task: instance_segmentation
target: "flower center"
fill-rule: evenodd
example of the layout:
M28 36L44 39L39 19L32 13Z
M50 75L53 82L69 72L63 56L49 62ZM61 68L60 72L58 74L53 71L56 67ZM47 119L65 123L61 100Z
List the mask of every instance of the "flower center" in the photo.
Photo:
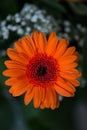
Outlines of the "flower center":
M45 54L37 54L39 55L35 55L32 59L30 59L28 66L27 64L27 69L26 71L29 82L30 83L34 85L35 86L40 86L44 87L53 85L57 79L58 71L58 67L57 62L53 57L49 56L49 57Z
M40 65L37 69L37 76L44 76L47 72L47 67Z

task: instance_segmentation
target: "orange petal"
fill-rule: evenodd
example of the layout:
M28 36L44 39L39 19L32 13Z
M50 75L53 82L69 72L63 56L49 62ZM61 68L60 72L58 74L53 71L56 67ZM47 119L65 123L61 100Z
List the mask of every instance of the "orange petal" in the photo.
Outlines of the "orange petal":
M71 92L69 93L74 93L76 91L73 85L68 82L69 81L62 79L64 78L58 78L58 81L55 83L59 85L57 86L59 86L65 89L65 90Z
M19 82L23 81L27 83L28 79L27 81L27 76L23 76L23 77L14 78L10 78L5 81L5 84L11 86L12 86L16 83L20 83Z
M74 55L77 56L76 62L77 61L79 61L79 55L77 51L75 51Z
M17 51L17 52L21 53L25 53L25 51L23 47L22 46L22 42L21 44L20 40L17 40L19 41L14 43L15 48Z
M13 60L17 61L24 64L28 64L29 60L28 61L29 57L26 57L28 56L23 53L18 53L16 50L9 48L8 47L7 52L8 56Z
M59 105L58 96L55 90L53 89L55 88L49 88L49 96L50 104L51 104L50 108L53 109L57 108Z
M38 49L39 54L40 53L44 53L45 52L45 48L47 43L46 36L45 37L44 33L40 32L42 33L39 33L39 35L38 40L39 38L38 43L38 47L37 45Z
M44 107L46 108L50 108L49 95L49 88L48 87L44 88L46 89L45 96L45 98L43 102L42 101L42 105L46 106Z
M73 70L72 68L70 72L69 70L69 72L78 74L82 72L79 72L79 70L73 68Z
M77 57L78 56L71 55L73 56L69 56L65 58L62 58L58 59L58 62L60 66L62 65L66 66L64 65L70 64L76 61Z
M43 109L45 108L45 106L44 102L40 104L40 108Z
M46 89L43 87L38 87L39 95L39 101L41 105L41 102L43 102L45 98ZM37 89L37 88L36 87L36 89Z
M40 106L42 98L41 100L41 94L42 94L40 90L40 89L39 85L38 87L34 87L34 96L33 100L34 104L34 107L37 108Z
M46 103L46 107L49 108L53 105L53 97L51 88L47 87L46 90L46 98L44 102Z
M13 93L12 91L12 95L16 97L17 96L19 96L26 92L26 91L25 87L21 87L20 89L15 89Z
M9 94L10 92L11 94L15 91L15 87L11 87L9 90Z
M81 72L75 73L74 73L70 72L72 73L68 72L70 73L64 72L60 72L60 76L64 78L65 79L72 79L72 80L77 78L80 77L81 77Z
M32 34L32 37L34 41L38 52L40 53L44 53L46 44L47 43L46 36L45 37L44 33L40 32L41 33L35 32Z
M44 87L40 87L41 96L40 94L41 98L41 102L43 102L45 98L46 90Z
M34 51L32 47L30 42L25 38L23 38L19 41L22 43L22 47L24 48L26 54L30 57L32 57L34 55Z
M42 87L41 88L40 90L41 94L40 96L41 100L40 108L43 109L45 108L44 100L45 100L46 93L46 89Z
M56 36L55 32L52 32L49 37L46 47L46 51L45 49L47 55L49 56L50 55L54 53L56 49L58 41L58 37Z
M12 85L17 81L16 78L10 78L6 80L5 83L6 85L11 86Z
M61 39L58 44L54 57L58 59L59 57L63 55L66 50L68 45L69 45L68 41L65 39Z
M31 37L30 38L30 34L29 36L27 33L26 38L29 42L30 43L33 50L34 51L36 51L36 47Z
M39 33L36 31L35 30L32 34L32 38L35 45L36 49L37 50L39 46L38 45L38 41Z
M11 68L17 69L15 68L19 69L26 70L26 66L23 64L16 61L10 60L5 61L4 63L7 67L8 68L13 69Z
M16 69L8 69L7 71L6 69L3 73L4 76L12 77L16 78L14 77L19 77L24 76L25 77L26 76L26 72L24 70Z
M66 65L62 64L59 66L60 70L61 71L65 71L69 70L69 71L74 68L78 66L78 63L73 62L73 63Z
M15 82L11 88L10 88L9 92L12 93L13 96L17 96L22 95L27 89L28 83L29 82L25 80L21 80L16 82Z
M33 87L29 89L31 90L26 92L28 93L25 94L24 101L25 105L28 105L31 101L34 95L34 91Z
M76 49L75 47L69 47L66 51L63 56L66 57L64 56L68 56L74 54Z
M80 82L78 80L74 79L75 80L70 80L71 83L76 87L80 86Z
M54 87L57 93L61 95L66 97L70 97L74 96L74 93L72 93L68 91L60 86L57 85L57 83Z
M46 92L45 99L40 105L41 110L42 109L45 108L49 108L54 109L58 107L59 105L58 97L56 92L55 92L54 88L50 87L46 87Z

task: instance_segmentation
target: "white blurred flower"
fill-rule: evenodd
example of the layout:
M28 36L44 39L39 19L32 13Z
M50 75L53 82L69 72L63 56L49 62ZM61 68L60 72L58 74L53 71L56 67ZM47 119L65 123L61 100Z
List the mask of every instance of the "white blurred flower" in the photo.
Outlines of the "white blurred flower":
M25 4L21 11L19 12L21 13L17 13L14 15L8 15L5 20L1 21L0 26L0 33L3 40L5 39L9 39L10 37L10 33L11 35L14 31L16 36L17 34L20 38L20 36L24 36L27 33L31 34L33 30L41 31L47 34L48 33L53 32L51 31L56 31L57 33L58 27L57 22L54 18L53 16L49 15L48 16L45 10L42 10L37 7L38 6L33 5Z

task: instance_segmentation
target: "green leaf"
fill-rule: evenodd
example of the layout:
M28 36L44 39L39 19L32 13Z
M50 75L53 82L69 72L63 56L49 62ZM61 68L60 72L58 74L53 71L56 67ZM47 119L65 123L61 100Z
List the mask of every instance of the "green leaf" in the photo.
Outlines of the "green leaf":
M52 9L54 9L53 12L54 10L57 11L58 14L58 11L62 13L66 13L66 10L63 5L62 6L59 2L55 2L51 0L42 0L41 3L42 5L42 3L50 7L52 11Z
M14 0L7 0L9 1L5 0L1 0L0 3L0 16L3 17L8 15L6 14L13 14L18 11L18 9L17 2Z
M87 15L87 6L83 4L78 2L79 3L76 3L68 2L69 5L74 12L79 15Z

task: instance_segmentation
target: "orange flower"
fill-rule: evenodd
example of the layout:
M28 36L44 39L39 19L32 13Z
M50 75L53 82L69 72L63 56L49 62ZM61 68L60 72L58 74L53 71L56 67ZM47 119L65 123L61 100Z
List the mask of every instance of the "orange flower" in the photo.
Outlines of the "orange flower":
M81 76L81 74L76 68L78 65L77 60L78 62L78 54L74 47L68 47L69 44L67 40L65 39L58 40L58 38L54 32L51 33L47 41L46 37L45 37L44 33L33 32L32 37L28 35L26 35L26 37L20 39L14 44L15 48L15 49L8 48L7 53L11 60L9 60L5 61L5 65L6 65L8 69L3 72L3 75L10 77L9 79L5 81L5 85L11 86L9 90L10 93L14 96L18 96L24 93L25 93L24 102L27 106L33 98L34 107L36 108L40 107L41 109L45 108L49 108L54 109L58 107L59 107L59 103L58 94L59 94L66 97L73 97L76 90L75 86L76 87L80 85L80 84L77 78Z

